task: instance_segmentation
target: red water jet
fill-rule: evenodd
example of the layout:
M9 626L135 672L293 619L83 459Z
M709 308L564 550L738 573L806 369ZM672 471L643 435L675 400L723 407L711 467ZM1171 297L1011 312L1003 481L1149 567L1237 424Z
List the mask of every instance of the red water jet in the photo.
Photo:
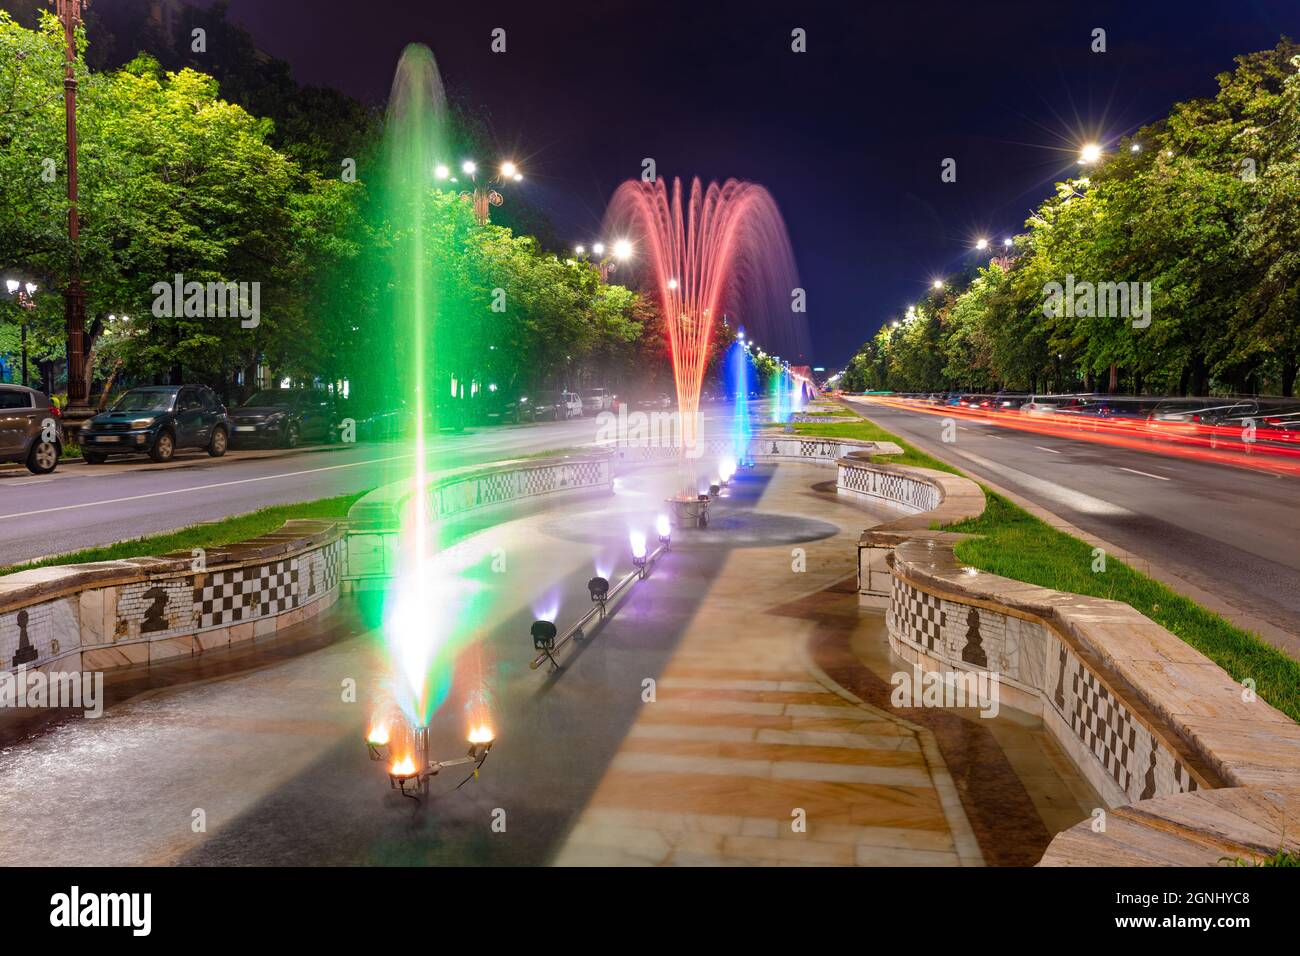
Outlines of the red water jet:
M757 184L732 179L705 187L695 178L686 197L680 179L674 179L671 191L664 182L627 181L616 190L606 216L606 234L617 235L626 231L635 243L636 255L649 263L668 334L680 413L683 449L693 446L702 384L723 311L732 318L731 329L743 325L765 348L786 350L791 360L808 351L801 302L792 303L801 292L784 222L769 192Z

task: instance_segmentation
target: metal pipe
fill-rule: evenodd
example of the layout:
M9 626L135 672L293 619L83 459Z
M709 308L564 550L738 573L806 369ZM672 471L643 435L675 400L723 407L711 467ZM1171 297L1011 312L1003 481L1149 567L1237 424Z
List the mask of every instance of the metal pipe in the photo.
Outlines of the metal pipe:
M610 613L609 607L625 589L629 589L635 581L643 579L648 576L655 562L670 549L666 541L648 555L644 566L631 571L616 584L611 587L605 602L593 604L592 608L581 617L562 634L550 651L538 654L530 663L530 669L536 669L556 654L571 640L584 637L584 630L593 619L601 621Z

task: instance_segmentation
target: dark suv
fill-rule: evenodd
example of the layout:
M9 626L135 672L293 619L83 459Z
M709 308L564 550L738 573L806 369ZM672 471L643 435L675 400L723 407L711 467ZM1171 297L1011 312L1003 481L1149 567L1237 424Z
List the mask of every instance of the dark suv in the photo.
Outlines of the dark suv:
M328 393L318 389L273 388L258 391L230 413L233 446L238 448L256 444L273 444L285 448L295 447L302 441L333 442L337 436L334 404Z
M178 448L205 448L210 456L219 457L226 453L230 429L225 407L211 389L203 386L152 386L132 389L120 396L111 409L88 420L81 430L81 443L85 460L91 464L102 464L110 454L144 452L157 463L170 460Z
M0 384L0 462L21 462L34 474L45 474L54 471L61 455L63 439L59 408L51 404L46 394L20 385Z

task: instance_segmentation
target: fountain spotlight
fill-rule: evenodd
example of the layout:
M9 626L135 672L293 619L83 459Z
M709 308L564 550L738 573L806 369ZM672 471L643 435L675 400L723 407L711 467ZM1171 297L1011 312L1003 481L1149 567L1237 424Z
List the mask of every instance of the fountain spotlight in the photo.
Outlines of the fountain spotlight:
M469 747L465 756L432 762L429 758L429 730L427 726L414 727L414 754L408 753L399 758L394 758L388 769L391 788L399 791L404 796L420 802L420 796L427 794L429 780L445 769L457 766L473 765L471 772L455 789L476 778L494 743L494 734L486 722L470 728L467 736Z
M608 600L610 583L607 578L600 576L595 576L588 580L587 585L591 600L595 604L599 604L603 609Z
M719 464L719 477L722 485L728 485L736 473L737 467L735 459L728 457L721 460Z
M390 742L389 730L384 724L374 724L367 735L366 743L371 760L384 762L388 759L387 749Z
M531 625L530 632L535 650L539 651L551 661L552 669L558 669L558 664L552 655L554 649L558 631L556 626L553 622L545 620L537 620Z
M716 497L720 494L721 488L721 484L719 480L714 480L709 485L709 497Z
M630 532L630 541L633 566L639 569L643 575L647 562L646 534L637 528Z
M667 514L660 514L656 520L656 529L660 543L666 547L670 544L671 538L671 522Z

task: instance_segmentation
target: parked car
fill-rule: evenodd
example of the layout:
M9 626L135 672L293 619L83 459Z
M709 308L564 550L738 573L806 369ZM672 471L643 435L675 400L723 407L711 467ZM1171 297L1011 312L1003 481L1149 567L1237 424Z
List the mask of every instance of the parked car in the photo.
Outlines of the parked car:
M594 415L604 411L608 411L613 409L616 396L605 388L593 388L586 390L582 398L582 405L584 414Z
M1186 437L1204 436L1210 438L1212 443L1217 441L1220 428L1225 433L1224 437L1230 437L1235 424L1259 414L1258 404L1252 400L1237 401L1218 399L1177 399L1158 403L1147 417L1146 426L1152 437L1161 434Z
M45 474L55 471L63 448L63 435L60 410L42 392L19 385L0 384L0 461L23 463L33 474Z
M567 401L561 396L565 394L557 390L540 390L529 395L527 403L531 406L531 419L537 421L557 421L568 417Z
M219 457L226 453L230 434L230 424L225 407L217 396L207 386L186 386L158 386L134 388L123 394L108 411L95 415L83 425L80 438L84 457L89 464L101 464L112 454L145 452L156 463L170 460L178 448L204 448L210 456Z
M304 388L274 388L257 391L230 413L232 447L238 448L256 445L274 445L284 448L295 448L301 441L316 442L332 442L336 440L338 427L333 400L324 390Z
M1017 411L1029 400L1030 396L1022 393L1000 392L994 397L993 408L996 410L1007 411Z
M583 416L583 399L575 392L566 391L561 393L566 418L579 418Z
M637 409L667 409L673 407L673 400L665 393L647 393L640 398L636 403Z
M354 440L360 442L381 442L401 440L409 436L413 430L415 416L403 401L381 405L353 400L344 399L334 404L339 440Z

